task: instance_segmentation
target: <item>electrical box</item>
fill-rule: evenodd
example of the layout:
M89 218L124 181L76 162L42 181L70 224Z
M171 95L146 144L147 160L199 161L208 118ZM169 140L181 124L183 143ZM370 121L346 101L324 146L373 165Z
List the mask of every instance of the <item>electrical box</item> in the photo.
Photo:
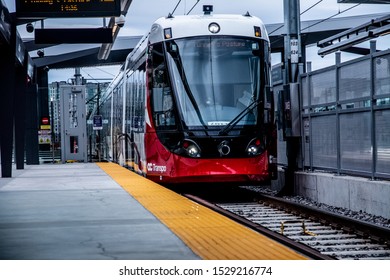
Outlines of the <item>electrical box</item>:
M300 100L299 83L291 83L284 86L283 90L279 91L278 98L278 109L279 119L278 123L279 125L279 129L283 129L283 136L284 140L288 137L301 137L300 104Z

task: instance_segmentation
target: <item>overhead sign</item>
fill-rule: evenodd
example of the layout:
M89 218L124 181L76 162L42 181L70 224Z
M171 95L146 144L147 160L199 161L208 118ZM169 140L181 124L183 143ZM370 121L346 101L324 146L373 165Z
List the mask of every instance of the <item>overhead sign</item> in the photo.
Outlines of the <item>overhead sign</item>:
M35 18L43 17L47 18L70 17L101 17L120 16L120 0L16 0L16 13L18 17L25 18Z
M113 43L112 28L88 28L68 29L64 29L55 28L51 29L35 29L35 44L53 44L70 43L68 44L77 43Z

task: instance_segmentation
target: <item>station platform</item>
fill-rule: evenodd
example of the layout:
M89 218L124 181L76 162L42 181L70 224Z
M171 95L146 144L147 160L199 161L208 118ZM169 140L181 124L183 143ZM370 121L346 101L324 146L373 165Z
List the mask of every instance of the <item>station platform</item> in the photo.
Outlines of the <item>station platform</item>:
M213 211L156 184L114 163L70 163L28 166L23 170L13 170L14 178L0 178L0 259L5 260L112 260L197 260L201 259L218 260L285 260L306 259L306 257Z

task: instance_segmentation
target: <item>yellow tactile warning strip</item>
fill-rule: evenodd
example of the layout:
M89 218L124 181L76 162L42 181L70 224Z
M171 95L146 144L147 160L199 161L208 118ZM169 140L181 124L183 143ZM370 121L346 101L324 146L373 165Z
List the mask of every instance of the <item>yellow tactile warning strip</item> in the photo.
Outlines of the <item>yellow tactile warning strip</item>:
M113 163L96 163L102 169L139 202L169 228L188 246L192 249L194 253L204 259L215 260L289 260L306 259L305 257L290 249L280 244L201 205L177 194L125 168Z

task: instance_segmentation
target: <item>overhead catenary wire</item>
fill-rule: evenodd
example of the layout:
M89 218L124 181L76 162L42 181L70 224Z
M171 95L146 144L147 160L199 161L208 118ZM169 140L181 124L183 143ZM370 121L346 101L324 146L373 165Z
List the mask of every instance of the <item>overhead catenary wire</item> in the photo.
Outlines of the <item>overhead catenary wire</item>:
M337 13L329 17L319 21L313 24L302 29L300 30L302 31L310 28L314 26L324 22L334 17L339 15L352 9L362 4L363 3L358 3L360 4L357 4L342 11L340 11Z
M328 17L315 23L300 30L301 31L305 30L309 28L324 22L334 17L346 12L355 8L364 3L360 3L353 6L341 11L340 10L335 14ZM313 8L323 1L324 0L320 0L307 9L301 13L299 14L301 15L305 13ZM284 27L284 24L282 24L282 25L275 29L268 33L270 35ZM365 2L367 2L366 0Z
M304 11L303 12L302 11L300 15L302 15L310 10L316 6L324 0L319 0L319 1L308 8Z
M113 77L115 77L115 75L113 75L113 74L98 67L96 67L94 68L102 72L112 76Z
M99 80L111 80L111 78L99 79L92 76L82 68L81 69L82 73L83 72L93 80L99 83L100 83ZM113 74L103 70L97 67L94 68L114 77L116 75L113 75Z
M302 15L312 9L324 0L320 0L308 8L304 11L299 14ZM284 27L284 24L283 24L277 28L269 33L269 35L270 35L280 29Z

